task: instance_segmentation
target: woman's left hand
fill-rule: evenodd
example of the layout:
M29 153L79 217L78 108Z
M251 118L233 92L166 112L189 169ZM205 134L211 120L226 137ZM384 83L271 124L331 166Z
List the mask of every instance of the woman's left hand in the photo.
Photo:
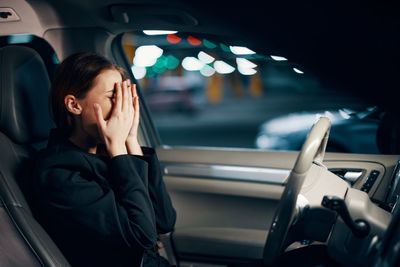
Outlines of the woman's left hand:
M130 82L128 79L128 84L129 84L132 91L132 95L133 99L132 100L134 112L134 117L132 125L126 141L126 145L128 150L128 154L143 155L143 153L137 139L138 135L138 130L140 119L140 115L139 98L137 94L136 85L137 84L130 84Z

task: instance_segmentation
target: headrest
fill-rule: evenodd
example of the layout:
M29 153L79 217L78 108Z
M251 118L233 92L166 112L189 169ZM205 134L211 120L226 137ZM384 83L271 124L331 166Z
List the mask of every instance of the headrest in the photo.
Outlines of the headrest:
M14 142L20 144L26 144L44 141L48 135L49 130L52 126L48 105L48 98L50 87L50 83L45 64L39 54L31 48L19 46L7 46L0 49L0 131L9 137Z

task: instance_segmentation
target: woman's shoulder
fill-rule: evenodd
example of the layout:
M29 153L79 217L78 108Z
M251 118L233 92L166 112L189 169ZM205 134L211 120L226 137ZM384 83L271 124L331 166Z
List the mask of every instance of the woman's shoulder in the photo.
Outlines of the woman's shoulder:
M85 157L85 152L62 144L58 144L46 148L41 150L36 154L35 160L37 166L45 167L46 166L48 167L54 165L76 165L77 163L84 166L86 162Z

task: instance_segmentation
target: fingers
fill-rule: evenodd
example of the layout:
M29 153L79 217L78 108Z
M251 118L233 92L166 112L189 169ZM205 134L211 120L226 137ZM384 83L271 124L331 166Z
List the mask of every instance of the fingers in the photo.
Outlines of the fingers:
M139 124L140 117L139 104L139 98L136 96L134 99L134 107L135 111L134 118L134 123L132 124L137 125Z
M116 83L115 86L115 104L113 110L113 114L115 114L121 112L122 110L122 91L121 83Z
M126 110L128 106L127 93L127 84L126 80L122 82L122 111L125 111Z
M140 107L139 102L139 98L140 97L136 96L134 102L134 104L135 112L139 114Z
M131 87L130 80L126 80L122 82L122 106L121 108L122 112L132 112L133 108L131 107L133 106L132 99L132 92Z
M132 86L130 81L128 78L127 83L127 91L126 89L127 95L127 103L129 112L132 112L133 111L133 107L132 90L131 91Z
M133 99L133 104L135 112L138 112L139 106L139 99L137 93L136 84L133 84L132 88L131 88Z
M133 97L137 97L137 93L136 84L133 84L132 89L132 93Z
M104 129L106 126L106 122L103 117L102 110L101 106L99 104L95 103L93 106L95 113L96 121L99 128L100 129Z
M137 94L136 84L134 84L133 89L133 104L135 113L134 118L134 124L137 125L139 124L140 112L139 98Z

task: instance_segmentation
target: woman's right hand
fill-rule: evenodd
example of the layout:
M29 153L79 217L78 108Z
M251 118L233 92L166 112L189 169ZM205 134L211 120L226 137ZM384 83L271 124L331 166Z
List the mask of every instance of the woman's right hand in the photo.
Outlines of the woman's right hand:
M126 80L121 83L117 83L115 90L115 101L112 109L110 118L107 120L104 119L101 106L97 102L94 106L99 134L106 147L107 150L111 157L123 154L127 154L125 143L133 122L134 114L132 99L132 91Z

